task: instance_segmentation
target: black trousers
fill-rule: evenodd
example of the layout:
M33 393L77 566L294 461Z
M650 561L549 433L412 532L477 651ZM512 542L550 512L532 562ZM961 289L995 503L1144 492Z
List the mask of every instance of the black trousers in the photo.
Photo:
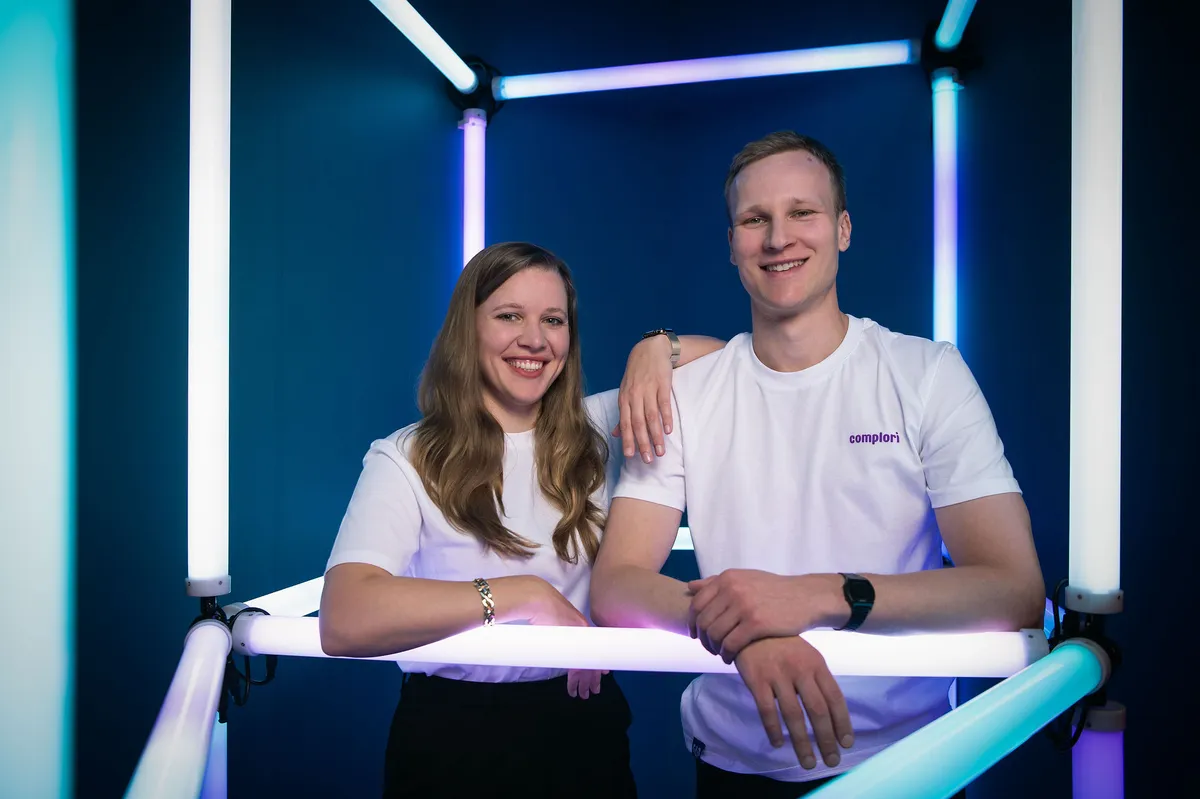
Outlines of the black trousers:
M626 698L611 674L602 677L600 693L585 699L569 697L565 677L526 683L478 683L412 674L406 678L388 737L384 775L384 797L589 797L620 799L637 797L629 759L628 729L632 716Z
M761 775L730 773L696 758L696 799L794 799L806 795L836 778L832 777L803 782L782 782ZM954 799L966 799L966 788L955 794Z

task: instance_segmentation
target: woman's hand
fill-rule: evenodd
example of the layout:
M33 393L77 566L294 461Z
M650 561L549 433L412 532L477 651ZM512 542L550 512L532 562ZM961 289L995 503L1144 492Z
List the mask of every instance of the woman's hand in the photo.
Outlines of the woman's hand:
M624 456L629 458L639 451L645 463L651 463L653 453L661 457L665 454L664 430L667 435L672 431L671 387L672 383L671 344L666 336L658 335L640 341L631 351L618 394L620 424L612 430L612 435L621 437Z
M546 626L590 626L588 621L571 602L549 583L539 578L530 578L537 581L530 583L531 596L528 601L529 614L528 619L530 624ZM600 692L601 676L609 670L583 670L569 669L567 676L567 689L570 696L585 699Z

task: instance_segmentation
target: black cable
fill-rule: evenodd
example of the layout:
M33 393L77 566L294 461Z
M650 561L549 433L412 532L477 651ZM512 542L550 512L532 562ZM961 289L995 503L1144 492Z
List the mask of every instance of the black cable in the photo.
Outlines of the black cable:
M1057 751L1068 751L1075 746L1086 726L1090 707L1090 703L1085 700L1071 707L1047 725L1045 730ZM1069 579L1061 579L1050 597L1053 615L1053 633L1049 642L1051 650L1064 641L1064 631L1060 611L1059 596L1069 584ZM1077 710L1079 715L1078 724L1074 724L1074 717ZM1072 634L1076 635L1080 633L1080 629L1073 629Z
M1064 578L1057 584L1051 597L1053 617L1053 638L1051 642L1052 646L1055 645L1062 640L1062 631L1058 598L1063 589L1069 584L1069 579Z

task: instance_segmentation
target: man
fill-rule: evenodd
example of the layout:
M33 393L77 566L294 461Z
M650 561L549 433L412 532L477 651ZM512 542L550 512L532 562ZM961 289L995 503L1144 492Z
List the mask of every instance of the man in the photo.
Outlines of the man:
M590 587L593 617L600 625L662 628L697 637L741 675L701 675L683 694L681 709L685 739L697 760L697 796L799 796L947 712L949 680L921 678L833 678L822 656L798 634L818 627L879 633L1008 630L1040 626L1045 590L1027 513L986 401L954 346L898 334L840 311L835 288L839 257L852 238L842 168L829 150L813 139L785 131L749 144L735 157L725 183L731 260L751 301L752 331L674 373L672 425L658 459L626 459ZM701 579L689 585L660 574L686 505ZM956 568L940 569L943 539Z

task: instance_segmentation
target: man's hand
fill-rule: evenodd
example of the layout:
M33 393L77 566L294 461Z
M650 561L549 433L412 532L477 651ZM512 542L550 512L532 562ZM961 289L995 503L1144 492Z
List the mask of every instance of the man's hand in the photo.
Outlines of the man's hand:
M661 457L665 452L664 430L668 435L672 428L671 388L672 383L671 344L665 336L659 335L640 341L631 351L618 394L620 424L611 431L613 436L620 435L625 458L633 457L636 449L646 463L650 463L654 453Z
M799 762L806 769L814 769L817 763L805 722L806 714L823 761L831 768L840 764L839 742L844 749L853 746L854 734L844 696L820 653L799 635L784 638L770 638L756 641L745 647L736 659L737 669L753 697L771 745L780 748L784 742L780 718L786 726Z
M690 582L688 588L693 593L689 626L692 637L698 638L708 651L731 663L747 645L761 638L795 636L819 624L825 613L831 610L829 590L834 584L821 580L822 575L784 576L757 570L730 569L714 576Z

